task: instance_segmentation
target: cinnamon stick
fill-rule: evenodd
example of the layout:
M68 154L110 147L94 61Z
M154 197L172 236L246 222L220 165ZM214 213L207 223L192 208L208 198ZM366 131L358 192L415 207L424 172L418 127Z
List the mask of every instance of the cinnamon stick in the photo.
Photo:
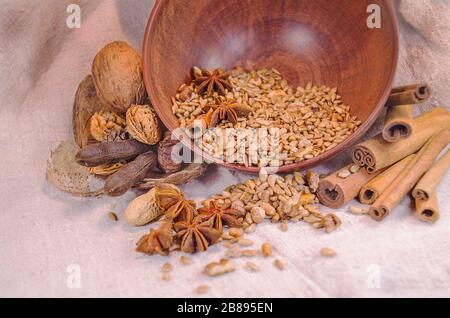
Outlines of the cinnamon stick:
M446 151L448 152L440 158L433 166L420 180L415 187L412 192L413 197L417 200L429 200L431 196L435 193L437 187L444 177L446 173L450 166L450 151Z
M438 220L440 216L440 212L437 198L436 193L432 193L428 200L415 200L416 207L415 208L414 215L419 219L423 221L432 223L437 221Z
M410 137L412 133L413 127L413 105L400 105L402 106L389 107L387 111L384 127L382 131L382 135L385 141L390 142L396 142L402 139Z
M419 116L413 122L413 133L409 138L401 140L395 143L386 142L383 138L381 134L354 147L352 151L352 158L355 163L366 168L370 174L376 171L392 165L400 160L417 151L436 133L443 129L450 128L450 113L444 108L436 108Z
M445 129L432 137L411 161L400 175L386 189L373 204L369 212L370 216L377 221L381 221L396 207L405 196L432 165L435 159L443 149L450 141L450 131Z
M370 205L374 203L375 201L399 175L411 161L416 155L412 154L398 162L392 166L382 173L381 173L364 185L361 189L359 195L359 199L362 204Z
M340 208L351 200L358 196L358 194L362 186L376 176L378 174L369 174L366 170L361 168L356 173L351 173L345 178L343 172L347 173L356 164L350 164L325 178L320 181L317 193L320 202L324 205L331 208Z
M387 107L391 107L395 106L404 105L417 104L422 103L429 99L431 95L429 87L427 84L415 84L413 85L403 86L392 89L391 94L386 104Z

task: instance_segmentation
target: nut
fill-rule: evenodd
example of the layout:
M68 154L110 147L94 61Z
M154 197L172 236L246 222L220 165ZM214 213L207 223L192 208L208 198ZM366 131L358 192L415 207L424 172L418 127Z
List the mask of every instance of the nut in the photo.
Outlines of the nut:
M135 139L145 144L153 145L157 143L161 140L162 131L160 126L159 121L152 108L148 105L132 105L127 111L126 115L126 119L127 129L131 136Z
M246 269L252 272L259 272L260 270L259 266L252 262L246 262Z
M236 238L242 236L243 234L243 230L240 228L230 228L228 232L231 236Z
M251 210L251 216L254 223L258 224L263 222L266 215L264 209L260 207L253 207Z
M222 259L218 262L213 262L207 265L206 266L203 271L204 274L210 276L217 276L222 275L226 273L233 272L236 268L236 267L233 262L228 259Z
M328 257L332 257L336 255L336 253L333 249L325 247L320 249L320 254L323 256Z
M99 51L95 57L92 66L92 73L97 95L103 105L107 107L112 111L119 113L125 113L130 105L144 103L147 96L143 80L141 59L138 53L130 46L124 42L117 41L109 44Z
M238 240L238 244L241 246L250 246L254 244L253 241L249 240L250 239L241 238Z
M90 133L94 139L100 142L120 140L126 139L125 128L126 123L124 118L117 114L109 111L102 111L100 112L96 112L90 119Z
M263 256L268 257L272 255L272 249L271 245L267 242L266 242L262 244L261 249Z
M274 266L279 270L284 270L285 267L283 262L281 260L277 259L274 262Z
M367 214L369 213L369 209L367 208L360 207L352 205L352 206L349 207L349 212L356 215L360 215Z
M163 263L162 270L163 272L168 273L172 271L173 269L173 267L171 263L167 262L164 265Z
M125 211L124 216L126 220L130 225L137 226L142 226L147 224L161 216L165 212L157 206L155 196L156 188L153 188L147 193L136 198L130 203Z
M271 216L275 215L276 211L274 207L268 203L264 202L263 202L259 205L264 211L266 216Z
M204 294L208 292L209 288L209 286L205 285L201 285L196 288L196 293L199 294Z

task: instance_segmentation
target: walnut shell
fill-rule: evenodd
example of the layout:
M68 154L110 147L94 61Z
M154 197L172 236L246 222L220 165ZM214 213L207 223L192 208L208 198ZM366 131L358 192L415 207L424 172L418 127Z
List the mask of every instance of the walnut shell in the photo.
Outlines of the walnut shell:
M124 216L126 220L130 225L135 226L142 226L147 224L155 220L162 215L164 211L157 206L155 196L156 188L153 188L147 193L136 198L130 203L125 211Z
M111 110L120 113L125 113L130 105L144 103L147 96L143 79L141 58L137 52L128 44L124 42L118 41L109 44L97 53L93 61L92 70L93 79L98 97L103 104Z
M117 114L113 112L107 111L100 111L102 112L97 112L91 117L90 122L90 132L93 138L98 141L101 142L113 141L126 139L126 135L125 127L126 123L124 118Z
M153 145L157 143L161 140L162 131L160 126L159 121L152 108L148 105L132 105L128 110L126 114L126 118L127 130L133 138L141 142L146 144Z
M95 112L102 110L103 106L98 98L95 88L92 76L88 74L79 85L75 97L73 108L73 115L72 120L73 132L75 141L80 148L82 148L94 141L91 136L89 127L90 119Z

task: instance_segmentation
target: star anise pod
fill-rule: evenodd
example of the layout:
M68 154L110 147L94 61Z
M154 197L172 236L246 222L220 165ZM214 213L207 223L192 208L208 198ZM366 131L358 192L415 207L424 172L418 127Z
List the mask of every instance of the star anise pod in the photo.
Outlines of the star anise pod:
M202 71L195 67L194 72L195 78L193 82L197 86L197 90L198 94L202 94L206 92L206 97L212 97L214 92L217 92L218 94L225 95L227 88L230 92L232 90L232 86L228 81L229 73L224 71L223 69L215 69L213 72L205 70Z
M224 209L217 205L218 204L214 201L209 202L209 207L203 207L198 209L199 217L204 221L212 225L211 226L220 231L223 231L223 225L230 227L241 227L242 223L239 219L237 214L238 212L237 210L229 208L228 209Z
M197 251L203 252L207 250L209 246L217 242L221 236L222 232L214 228L207 222L203 222L201 218L197 217L190 221L181 221L174 224L174 228L177 233L176 235L181 242L180 246L182 251L188 253L193 253Z
M182 220L189 221L193 218L195 210L196 205L193 200L186 200L183 193L175 186L171 184L161 184L156 187L156 191L155 195L157 204L160 208L164 210L167 218L173 220Z
M215 103L206 105L203 110L207 112L212 109L214 111L212 112L209 127L215 127L222 120L226 119L235 125L237 123L238 117L245 117L251 112L251 108L247 106L236 103L233 99L226 99L223 97L215 97Z
M151 229L149 234L145 235L138 240L136 251L139 252L152 255L152 254L157 253L163 255L167 255L168 252L173 243L173 230L171 221L166 221L161 224L159 228L155 229Z

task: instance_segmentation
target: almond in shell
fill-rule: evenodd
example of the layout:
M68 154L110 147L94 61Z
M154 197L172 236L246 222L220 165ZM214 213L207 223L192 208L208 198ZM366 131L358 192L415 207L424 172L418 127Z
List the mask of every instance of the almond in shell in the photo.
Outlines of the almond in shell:
M109 44L99 51L93 60L92 71L93 79L98 97L104 106L117 113L125 113L131 104L143 104L147 96L143 79L142 68L142 62L139 55L128 43L117 41Z

